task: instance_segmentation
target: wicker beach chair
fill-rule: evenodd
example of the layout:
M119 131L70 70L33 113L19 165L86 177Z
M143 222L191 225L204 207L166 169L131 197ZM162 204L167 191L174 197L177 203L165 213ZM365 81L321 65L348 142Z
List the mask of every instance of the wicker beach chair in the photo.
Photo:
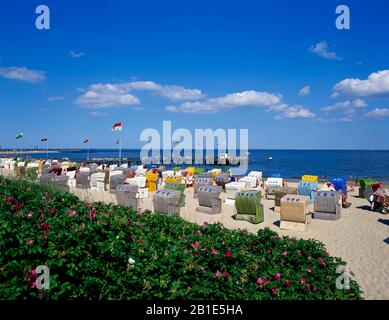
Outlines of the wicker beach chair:
M109 185L110 191L114 193L118 186L124 184L126 179L127 179L126 175L122 174L119 174L111 175L109 182Z
M319 190L316 195L315 200L314 208L314 212L312 212L312 219L331 220L336 220L340 219L341 215L342 202L341 195L339 191L321 191Z
M280 207L281 205L281 199L286 195L297 195L297 188L287 187L282 187L275 190L275 205L276 207Z
M318 188L318 183L316 182L305 182L301 181L303 182L299 182L298 187L298 193L299 195L308 196L310 197L310 203L313 204L315 199L315 195Z
M197 211L210 214L217 214L221 213L222 207L222 201L220 197L222 190L222 186L202 186L198 188L198 206L196 209Z
M61 176L56 175L55 174L51 180L51 183L56 190L59 190L64 192L68 192L69 190L68 183L69 177L65 175L59 175Z
M280 228L286 230L305 231L307 226L310 222L310 218L309 214L308 207L310 203L310 196L294 195L286 195L281 199Z
M364 198L365 196L365 189L372 184L376 182L376 181L372 179L368 179L363 178L359 179L360 188L359 189L359 196L360 198Z
M185 206L185 197L184 192L186 188L185 184L167 183L166 183L164 188L169 190L173 190L178 191L181 193L180 201L179 202L179 206L181 207Z
M159 174L152 171L150 171L145 174L146 179L146 185L148 189L149 192L155 192L157 189L158 175Z
M89 171L80 171L76 173L76 187L82 189L88 189L90 186L90 176Z
M240 220L247 221L251 223L256 224L260 223L264 221L264 213L263 206L261 202L261 191L238 191L235 197L235 202L236 214L234 217L235 220Z
M275 191L280 188L283 187L283 179L278 177L271 177L267 179L265 183L265 189L266 197L267 199L269 195L275 195Z
M218 174L215 179L215 182L217 186L221 186L224 190L226 184L229 183L230 179L230 174L226 172L221 172L223 173Z
M174 190L166 189L158 190L154 193L153 198L153 203L154 211L162 213L168 215L180 215L180 206L181 192Z
M246 183L246 187L249 188L254 188L258 186L261 186L262 182L262 172L256 171L252 171L246 176L240 179L239 178L239 182L242 182Z
M92 174L91 175L90 180L90 184L91 188L97 188L97 182L100 181L105 181L105 172L96 172Z
M246 183L244 182L230 182L232 183L227 183L225 186L226 193L227 195L227 199L231 200L235 200L235 197L238 191L240 191L246 189Z
M195 175L194 192L194 197L197 197L199 187L204 186L210 186L213 184L213 180L211 175Z
M137 211L139 207L138 189L139 189L138 185L132 184L121 184L123 185L118 185L115 191L115 192L117 199L117 204L119 205L128 206L132 208Z

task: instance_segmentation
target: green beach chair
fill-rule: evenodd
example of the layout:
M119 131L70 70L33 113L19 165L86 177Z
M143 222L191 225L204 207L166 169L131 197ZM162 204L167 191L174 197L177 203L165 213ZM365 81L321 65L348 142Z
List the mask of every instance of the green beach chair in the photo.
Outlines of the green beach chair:
M364 194L367 187L376 182L375 180L367 178L363 178L359 179L360 188L359 189L359 196L360 198L364 198Z
M185 184L169 183L165 183L165 184L164 188L166 189L178 191L182 194L181 195L179 202L179 206L182 207L185 205L185 197L184 192L186 188L185 189Z
M33 181L37 180L37 168L29 167L31 168L27 168L26 173L26 178L29 180Z
M251 223L256 224L260 223L264 221L264 213L263 206L261 203L261 191L238 191L235 197L235 201L236 215L234 216L235 220L242 220L247 221Z
M199 174L203 174L205 171L205 169L203 168L195 168L195 174L194 172L195 175Z

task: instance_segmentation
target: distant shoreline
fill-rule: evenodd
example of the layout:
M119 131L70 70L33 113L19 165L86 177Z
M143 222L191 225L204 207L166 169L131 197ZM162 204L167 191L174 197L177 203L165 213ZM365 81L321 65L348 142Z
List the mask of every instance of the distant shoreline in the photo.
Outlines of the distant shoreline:
M44 154L48 153L50 154L68 152L80 152L81 150L39 150L7 150L5 151L0 151L0 155L17 155L21 153L26 154L40 154L44 153Z

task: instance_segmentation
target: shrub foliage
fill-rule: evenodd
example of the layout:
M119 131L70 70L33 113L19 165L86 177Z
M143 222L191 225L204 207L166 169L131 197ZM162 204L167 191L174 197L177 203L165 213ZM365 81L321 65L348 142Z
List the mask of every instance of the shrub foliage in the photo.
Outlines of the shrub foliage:
M362 293L358 284L352 279L349 290L336 289L337 267L344 264L343 260L328 255L323 244L314 240L301 240L280 236L268 229L260 230L258 234L229 230L218 224L206 224L201 226L187 222L179 217L169 217L156 213L146 212L140 215L128 208L101 203L87 204L71 194L46 190L37 184L0 178L0 299L78 299L93 300L126 299L248 299L360 299ZM46 290L37 290L35 268L40 265L46 265L50 271L50 288Z

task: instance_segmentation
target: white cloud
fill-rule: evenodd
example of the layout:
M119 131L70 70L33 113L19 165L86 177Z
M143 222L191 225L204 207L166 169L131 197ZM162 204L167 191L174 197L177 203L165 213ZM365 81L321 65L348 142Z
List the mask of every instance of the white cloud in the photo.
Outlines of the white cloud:
M375 109L365 114L366 117L376 118L377 119L381 119L389 117L389 108L375 108Z
M86 54L83 52L70 51L69 54L72 58L77 58L84 57Z
M340 60L344 59L343 58L338 56L335 52L328 51L328 45L326 41L322 41L318 43L317 44L310 47L309 51L317 55L327 59Z
M365 108L367 105L365 101L361 99L357 99L353 101L348 100L343 102L339 102L335 104L323 108L321 109L325 112L329 112L337 110L343 110L344 114L349 118L354 116L355 114L355 110L358 109Z
M142 90L153 91L162 96L171 100L175 101L190 100L194 100L202 98L204 96L200 89L188 89L181 86L173 85L161 85L156 83L152 81L135 81L124 84L129 90L137 91L135 90Z
M15 80L23 81L31 83L37 83L42 82L45 80L45 76L44 72L35 70L32 70L25 67L0 67L0 76L4 78Z
M166 110L172 112L195 113L215 113L220 111L242 107L268 107L275 106L281 103L282 96L265 92L260 92L250 90L252 91L246 91L228 94L222 97L207 99L204 101L186 102L177 107L175 106L170 106L166 107Z
M175 106L167 106L166 109L168 112L173 112L171 113L175 112L177 112L180 110Z
M139 99L130 92L137 91L149 91L154 92L161 96L174 101L187 100L192 100L201 98L204 96L200 90L196 89L189 89L175 85L161 85L151 81L134 81L130 82L126 82L114 84L106 83L108 84L93 84L86 90L77 90L85 93L76 99L76 103L82 107L99 108L118 106L139 105L140 103Z
M337 93L339 95L351 96L360 97L383 96L389 96L389 70L383 70L370 74L366 80L363 80L355 78L349 78L341 81L334 86L334 93Z
M292 107L287 107L281 114L276 116L275 119L279 120L282 119L307 119L314 118L315 114L313 113L308 109L301 106L294 106Z
M300 90L298 94L300 97L304 97L309 95L310 93L310 86L306 86L301 89Z
M96 108L119 107L123 107L131 105L137 105L140 103L139 99L135 96L131 94L124 88L120 85L104 84L92 84L84 94L76 99L76 104L84 108Z
M334 123L338 122L349 123L354 121L354 119L346 116L347 117L329 118L316 118L315 121L322 123Z
M357 108L363 108L367 107L367 103L363 100L361 99L357 99L353 101L353 106Z
M89 115L95 117L102 117L107 115L107 113L95 111L93 112L89 112Z
M333 105L332 105L322 108L323 111L328 112L336 110L346 110L351 108L352 107L352 103L349 101L343 101L345 102L340 102Z
M186 102L178 106L173 106L171 105L166 107L166 111L170 112L193 113L215 113L238 108L257 107L263 108L267 111L271 111L280 113L275 119L281 119L312 118L316 116L306 108L299 106L294 106L292 107L282 102L282 97L280 94L276 94L265 92L254 91L246 91L228 94L221 97L207 99L203 101Z
M64 96L50 96L50 98L49 96L47 100L50 102L59 101L60 101L64 99Z

